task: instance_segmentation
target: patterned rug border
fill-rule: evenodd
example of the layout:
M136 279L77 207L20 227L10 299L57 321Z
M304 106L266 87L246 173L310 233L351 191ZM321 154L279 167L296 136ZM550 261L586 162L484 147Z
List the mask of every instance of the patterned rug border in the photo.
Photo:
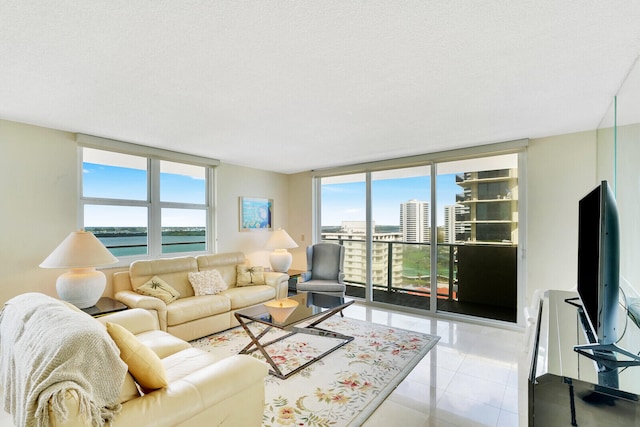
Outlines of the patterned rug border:
M284 381L269 375L265 381L265 418L262 426L279 425L293 425L294 418L298 422L294 425L309 426L333 426L356 427L364 423L379 406L408 375L439 341L441 337L418 331L414 331L364 320L351 318L332 317L318 326L337 332L341 327L350 332L341 331L356 338L353 341ZM350 366L355 361L360 362L360 356L367 357L372 351L376 362L388 363L390 359L397 369L390 369L365 363L355 363L366 367L362 371L360 367L351 369L348 378L354 375L360 382L367 379L361 375L375 373L385 381L374 380L366 385L377 388L377 392L370 391L364 400L359 395L361 405L350 419L343 414L333 414L330 409L328 415L321 411L319 416L304 403L304 407L296 406L302 403L302 398L316 397L325 390L334 393L334 389L328 387L322 374L331 374L334 382L337 374L344 373L344 370L333 371L329 366ZM250 340L240 326L193 341L192 345L215 353L234 354ZM300 351L296 344L287 344L288 339L276 344L272 351L277 354L296 359ZM390 337L403 338L409 345L399 347L396 341L389 341ZM313 385L305 383L305 394L300 394L299 386L306 380L313 381ZM277 400L280 404L280 397L285 397L289 403L273 405ZM381 346L385 351L371 350L376 344ZM286 409L308 412L293 414ZM337 394L345 386L341 382ZM308 341L311 349L314 342ZM340 360L339 364L330 362ZM355 347L349 352L350 345ZM397 352L405 355L393 355ZM361 352L357 351L366 348Z

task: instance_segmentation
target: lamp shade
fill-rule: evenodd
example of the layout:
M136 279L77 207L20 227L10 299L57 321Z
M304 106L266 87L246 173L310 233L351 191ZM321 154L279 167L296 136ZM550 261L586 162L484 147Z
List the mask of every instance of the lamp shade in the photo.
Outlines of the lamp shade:
M69 271L59 276L56 282L56 290L61 299L75 305L80 308L87 308L95 305L104 291L106 284L106 278L103 272L94 270L96 266L112 264L118 261L98 239L91 233L83 231L77 231L69 234L65 240L39 265L43 268L69 268Z
M69 234L39 266L43 268L78 268L93 267L112 264L118 261L108 250L92 233L84 231L76 231Z
M299 247L296 243L288 234L285 230L279 228L273 232L266 245L266 249L286 249Z

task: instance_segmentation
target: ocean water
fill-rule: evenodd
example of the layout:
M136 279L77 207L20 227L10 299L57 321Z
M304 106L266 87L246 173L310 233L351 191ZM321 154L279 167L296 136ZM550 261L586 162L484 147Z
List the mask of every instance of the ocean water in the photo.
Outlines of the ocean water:
M147 255L147 236L116 236L112 237L97 237L116 257L120 256ZM162 253L178 253L200 251L206 251L205 236L162 236L163 242Z

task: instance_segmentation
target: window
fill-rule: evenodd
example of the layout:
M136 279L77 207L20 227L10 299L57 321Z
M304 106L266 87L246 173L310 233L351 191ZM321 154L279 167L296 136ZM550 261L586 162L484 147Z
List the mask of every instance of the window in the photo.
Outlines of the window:
M171 158L172 154L149 148L150 154L145 154L145 147L133 146L120 142L115 148L125 147L124 152L82 145L80 158L82 169L80 204L81 208L81 224L84 229L95 234L116 257L132 256L153 258L164 255L211 251L212 233L211 207L213 170L216 161L187 163L179 161L190 156L179 155L176 161Z
M371 302L399 305L403 308L463 314L509 322L517 322L518 262L517 253L520 232L519 215L519 163L523 158L522 141L500 144L500 152L493 152L492 147L413 157L315 172L317 233L319 240L337 241L345 247L345 278L347 295ZM495 274L496 270L507 273Z

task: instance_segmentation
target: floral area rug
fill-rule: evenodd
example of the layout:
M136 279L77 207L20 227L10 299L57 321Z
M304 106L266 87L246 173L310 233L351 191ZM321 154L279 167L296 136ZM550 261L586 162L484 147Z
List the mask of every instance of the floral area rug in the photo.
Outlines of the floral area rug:
M351 336L355 339L284 381L269 374L265 381L266 402L263 423L264 427L289 426L330 427L360 426L438 341L439 337L347 318L333 317L320 324L321 328ZM334 339L304 334L296 334L265 348L284 373L289 372L337 343ZM227 331L190 342L193 346L213 353L221 357L227 357L237 353L251 341L240 326ZM273 339L284 333L274 328L261 341ZM265 326L261 324L251 323L252 331L261 331ZM253 352L254 357L264 360L260 352Z

